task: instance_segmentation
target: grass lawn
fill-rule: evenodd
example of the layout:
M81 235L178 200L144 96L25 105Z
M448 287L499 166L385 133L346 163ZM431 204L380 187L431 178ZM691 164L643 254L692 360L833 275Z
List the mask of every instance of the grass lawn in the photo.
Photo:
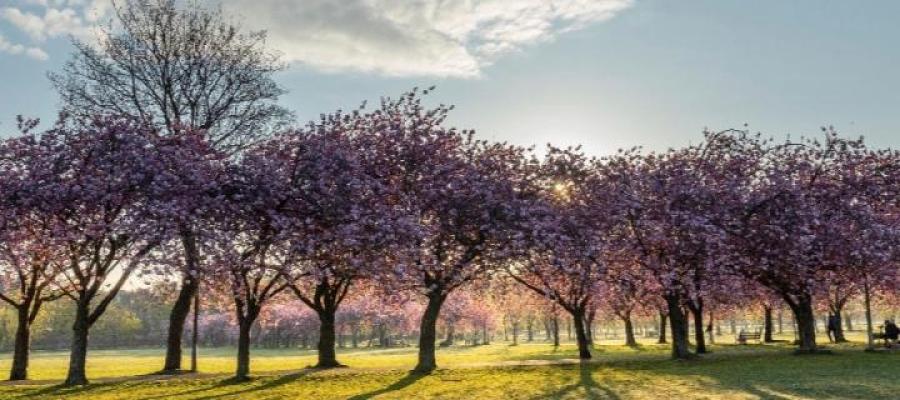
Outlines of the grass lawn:
M859 343L832 347L834 355L793 356L791 347L786 345L712 346L713 353L694 361L682 362L668 360L668 347L645 343L633 349L604 342L596 347L594 361L585 364L539 365L575 358L575 348L570 343L557 349L547 344L523 344L514 347L504 344L474 347L457 347L439 350L438 361L441 369L429 376L411 376L406 372L414 365L416 348L381 350L347 350L339 352L339 360L351 367L323 372L303 368L314 363L315 353L292 350L252 350L252 371L258 375L251 382L233 383L226 378L233 368L233 351L225 349L203 350L201 361L202 376L185 376L162 380L148 377L103 380L97 378L132 376L152 373L160 367L163 357L162 349L89 352L88 375L96 382L83 388L63 389L46 382L24 385L0 385L0 399L62 398L67 399L211 399L242 398L265 399L399 399L422 398L509 399L627 399L638 398L657 399L667 395L676 398L865 399L900 397L900 352L866 354ZM40 380L59 380L64 376L67 354L35 352L31 367L32 378ZM0 368L8 369L9 354L0 357Z

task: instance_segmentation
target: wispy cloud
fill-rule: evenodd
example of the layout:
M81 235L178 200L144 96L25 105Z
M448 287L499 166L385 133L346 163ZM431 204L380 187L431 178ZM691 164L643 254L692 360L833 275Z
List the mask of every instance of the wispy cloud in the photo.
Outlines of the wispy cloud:
M508 54L555 39L558 35L610 19L631 6L634 0L288 0L220 0L221 4L249 28L268 30L270 46L283 53L286 61L300 63L316 70L335 72L350 71L392 76L478 77L483 69ZM88 39L93 25L110 10L110 0L18 0L18 7L0 8L0 21L26 34L37 47L48 39L69 35Z
M361 71L393 76L421 75L461 77L480 76L481 70L503 56L535 44L553 40L561 33L578 29L611 18L633 5L631 0L343 0L224 0L225 8L240 14L250 27L268 29L270 43L288 59L325 71Z

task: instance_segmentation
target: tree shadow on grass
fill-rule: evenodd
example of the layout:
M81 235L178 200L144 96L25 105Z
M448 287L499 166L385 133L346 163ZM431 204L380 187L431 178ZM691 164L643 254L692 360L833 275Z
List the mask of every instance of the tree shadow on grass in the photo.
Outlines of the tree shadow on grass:
M396 391L401 390L413 384L429 374L410 372L408 375L394 383L384 388L350 397L348 400L365 400L373 398L380 395Z
M608 399L619 400L620 396L611 389L598 384L593 377L594 368L590 365L586 363L582 363L578 366L579 372L579 378L578 382L567 385L560 388L553 392L542 394L537 398L545 399L546 398L564 398L572 392L580 388L584 389L584 393L580 398L595 400Z
M307 369L297 372L284 375L277 378L258 385L252 386L236 391L213 395L205 396L197 399L209 400L232 396L243 395L260 391L263 391L292 383L306 376L312 372L317 371L314 369ZM219 387L237 385L244 385L248 383L248 380L236 380L232 378L221 382L217 386Z
M22 397L29 398L52 398L71 395L82 394L97 392L101 392L113 390L113 386L117 384L116 382L104 382L102 383L94 383L85 385L73 386L68 386L61 384L53 385L45 387L29 392Z

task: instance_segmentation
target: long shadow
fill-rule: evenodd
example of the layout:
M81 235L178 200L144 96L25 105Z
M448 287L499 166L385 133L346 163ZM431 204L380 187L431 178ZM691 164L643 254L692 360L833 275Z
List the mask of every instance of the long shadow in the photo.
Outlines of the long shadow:
M377 390L357 395L350 398L347 400L366 400L387 393L400 390L413 384L428 375L420 373L410 372L408 375L394 383L384 388Z
M66 386L62 384L53 385L36 390L25 395L22 397L30 398L34 397L41 398L54 397L105 391L112 390L113 388L118 382L104 382L100 383L91 383L86 385L76 386Z
M579 365L579 381L562 387L548 394L542 393L534 399L563 398L579 388L583 388L584 392L581 398L596 400L603 400L607 399L620 400L620 396L612 390L597 383L592 376L594 369L590 364L583 363Z
M253 386L237 391L202 397L198 398L199 399L208 400L245 394L271 389L294 382L317 370L313 369L308 369L301 371L284 375L272 380L256 386ZM219 386L239 385L248 383L246 381L225 380L227 381L220 382Z

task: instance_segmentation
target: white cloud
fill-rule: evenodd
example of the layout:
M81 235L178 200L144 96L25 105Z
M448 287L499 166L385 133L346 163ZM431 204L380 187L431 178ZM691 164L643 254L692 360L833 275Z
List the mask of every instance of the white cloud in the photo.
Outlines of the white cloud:
M609 19L631 6L634 0L219 0L226 10L251 29L266 29L269 33L269 45L283 53L286 61L295 62L323 71L359 71L390 76L420 76L475 77L486 67L505 55L522 50L533 45L554 40L558 35ZM0 8L0 18L26 34L36 43L67 35L85 39L93 37L92 25L110 12L110 0L18 0L21 6Z
M73 8L61 8L45 7L42 15L13 7L6 7L0 10L0 16L12 25L28 35L35 41L42 42L49 38L53 38L70 35L83 39L89 38L92 33L92 24L86 22L83 17L88 14L87 10L80 12Z
M23 54L24 55L34 59L43 61L49 58L48 54L39 48L33 47L28 47L21 44L15 44L10 42L0 34L0 53L5 53L15 55Z
M222 0L226 9L236 14L250 27L268 30L270 45L283 52L286 59L328 71L350 70L371 72L392 76L419 75L465 77L478 76L482 69L506 54L521 50L531 45L552 40L559 34L608 19L632 5L631 0L343 0Z

